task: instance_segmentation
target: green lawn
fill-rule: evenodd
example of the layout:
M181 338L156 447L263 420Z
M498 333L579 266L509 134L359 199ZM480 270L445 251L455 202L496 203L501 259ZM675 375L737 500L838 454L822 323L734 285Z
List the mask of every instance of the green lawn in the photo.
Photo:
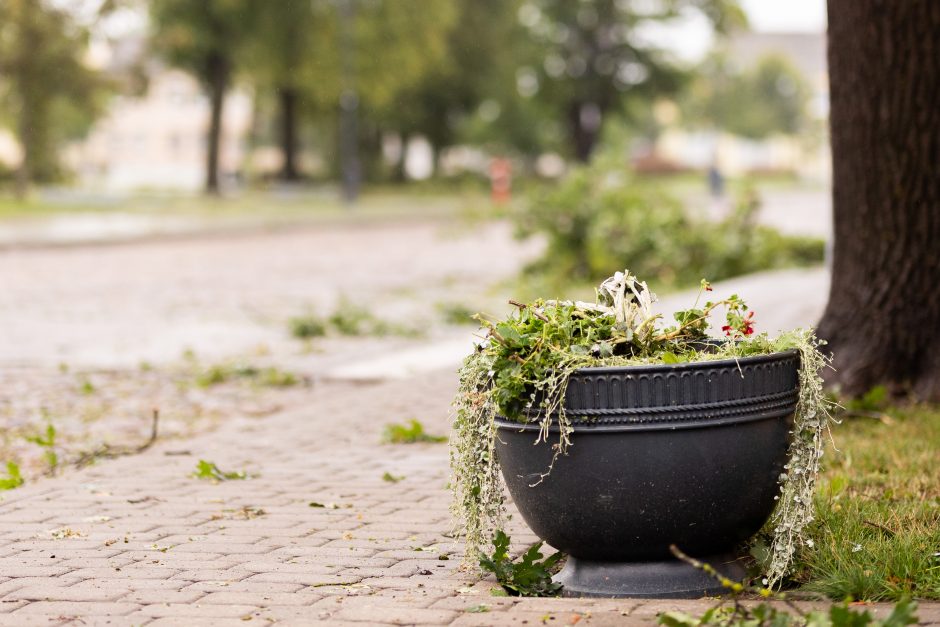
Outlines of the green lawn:
M76 191L61 193L38 191L25 201L17 200L7 193L0 192L0 219L34 218L71 213L125 213L191 216L197 218L253 216L324 219L421 216L426 217L459 215L470 207L488 202L488 197L482 191L465 188L450 191L420 186L403 186L367 189L353 207L345 205L334 187L314 187L295 190L248 190L222 198L213 198L197 194L163 193L99 194Z
M835 599L850 597L860 600L894 600L906 595L926 599L940 599L940 408L911 407L887 411L887 418L847 418L833 429L835 450L827 450L827 469L818 493L818 515L813 534L814 548L804 553L800 578L804 590L818 592Z

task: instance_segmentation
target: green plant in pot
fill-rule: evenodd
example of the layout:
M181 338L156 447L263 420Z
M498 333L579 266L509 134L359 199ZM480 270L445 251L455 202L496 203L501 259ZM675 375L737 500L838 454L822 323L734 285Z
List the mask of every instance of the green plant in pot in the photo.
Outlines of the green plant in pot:
M569 556L559 578L565 594L587 596L690 597L721 592L721 584L670 555L670 544L711 564L732 579L742 575L739 557L756 537L767 536L766 584L778 584L787 574L813 515L813 494L830 415L819 372L827 362L812 331L796 330L774 338L754 332L754 315L737 295L698 304L712 292L705 280L696 303L667 321L652 309L655 298L646 285L628 272L617 273L599 285L596 303L547 301L522 304L504 321L480 320L488 334L461 368L451 452L455 511L466 546L466 562L474 565L505 520L504 485L526 523L541 539ZM724 311L721 340L709 337L709 315Z

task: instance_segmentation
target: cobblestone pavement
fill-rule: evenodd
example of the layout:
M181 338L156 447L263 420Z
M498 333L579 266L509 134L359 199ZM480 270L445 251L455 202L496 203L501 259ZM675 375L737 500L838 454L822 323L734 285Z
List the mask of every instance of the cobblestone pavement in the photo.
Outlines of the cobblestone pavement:
M0 625L169 625L336 624L573 625L651 625L657 613L670 608L703 611L709 601L662 601L499 598L491 596L492 580L476 581L459 571L459 549L446 535L449 529L446 444L381 445L383 425L418 417L432 433L444 433L455 376L446 370L409 380L369 385L335 382L318 385L305 406L264 418L239 418L185 443L165 442L140 455L107 462L59 478L40 481L5 494L0 510ZM223 471L247 471L249 479L214 483L190 477L199 459L211 460ZM930 604L919 611L925 623L940 623L940 604ZM516 549L535 539L515 522L511 531Z
M305 401L305 382L321 378L350 361L398 354L412 347L456 339L459 356L471 329L446 324L438 306L446 303L471 312L505 304L506 295L490 293L492 286L511 277L538 246L515 243L508 224L484 223L472 227L454 219L396 220L302 226L286 231L207 235L181 240L170 239L99 246L0 250L0 470L9 460L19 464L28 480L47 468L43 449L26 440L54 425L59 459L66 461L102 445L136 445L148 437L152 407L160 408L160 435L182 437L205 430L232 416L267 414ZM343 296L378 318L425 332L420 339L391 333L381 337L318 337L305 342L290 336L289 319L310 313L325 319ZM286 375L297 384L284 386ZM266 376L275 367L277 377Z

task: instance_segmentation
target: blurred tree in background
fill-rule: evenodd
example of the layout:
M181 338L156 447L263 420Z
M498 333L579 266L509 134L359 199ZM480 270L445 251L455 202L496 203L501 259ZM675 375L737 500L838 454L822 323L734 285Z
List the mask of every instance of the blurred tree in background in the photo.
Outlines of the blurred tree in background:
M196 77L207 97L205 189L218 194L220 145L227 92L237 87L254 106L254 121L238 131L250 144L244 164L256 159L260 174L291 182L314 177L342 178L353 197L359 181L405 180L409 147L428 141L432 173L450 148L460 148L448 162L480 175L489 156L512 156L523 176L533 173L540 158L549 155L558 174L562 158L587 162L605 136L622 159L628 146L652 145L665 126L653 104L682 102L686 124L714 126L749 139L805 131L808 93L805 80L784 60L769 57L745 71L716 56L693 70L669 49L662 33L695 19L722 35L746 24L737 0L657 0L649 3L620 0L277 0L8 0L2 4L4 36L0 44L6 99L0 102L0 112L30 143L24 172L51 172L52 155L61 144L63 121L77 118L86 127L96 111L89 90L94 74L79 61L88 51L89 30L70 17L85 5L129 4L150 28L149 49L145 47L139 64L158 76L163 65L151 62L156 56ZM55 40L38 54L18 55L30 27ZM55 117L49 125L23 121L22 117ZM113 46L113 51L143 48ZM67 77L49 81L58 71ZM33 13L43 18L33 26ZM20 106L29 97L34 105Z
M806 122L810 89L805 78L783 57L770 55L760 58L752 68L741 71L724 55L716 55L708 58L700 67L683 103L683 118L699 125L706 124L743 137L761 139L776 133L791 134L799 132Z
M64 141L79 134L88 127L101 108L106 84L100 75L86 66L83 61L89 38L88 28L78 23L61 4L40 0L4 0L0 5L0 104L10 118L10 124L20 145L22 155L16 174L16 192L18 197L24 197L32 181L50 181L59 176L58 151Z
M423 133L433 140L440 135L440 122L416 96L423 93L422 81L449 102L463 100L462 92L472 91L473 74L464 71L461 81L435 85L435 77L446 76L445 64L453 63L447 38L453 33L458 3L454 0L403 3L384 0L365 2L322 0L287 0L275 3L258 0L248 0L252 26L241 53L246 76L260 93L275 92L278 100L279 141L283 157L282 179L297 180L300 176L297 160L300 132L305 118L335 128L334 142L325 142L327 153L338 154L344 129L354 150L362 151L367 172L373 176L379 167L382 132L414 133L415 123L423 125ZM342 128L353 119L355 128Z
M459 2L454 21L446 30L445 49L440 61L429 68L414 85L399 92L395 99L400 106L389 107L383 116L383 124L399 134L402 148L394 175L399 182L405 179L405 165L409 140L418 135L424 136L431 145L435 163L441 150L463 140L462 129L481 104L488 99L496 106L506 93L506 72L517 48L518 29L515 14L520 2L516 0L477 0L473 2Z
M247 42L243 52L245 68L258 92L269 92L276 95L278 114L278 137L283 158L280 177L284 181L298 181L301 177L298 163L299 139L303 109L311 106L317 85L303 80L302 66L310 63L317 50L316 40L323 26L311 0L279 0L275 2L251 2L250 7L250 20L252 27L246 37Z
M587 162L593 152L606 117L612 112L622 111L627 99L640 98L651 100L658 95L677 92L685 75L671 55L642 36L642 28L675 20L690 12L697 12L709 20L717 32L723 33L746 24L746 17L735 0L670 0L652 3L634 3L621 0L528 0L519 8L519 19L532 41L538 45L538 54L516 71L519 93L526 98L535 96L552 107L552 117L565 121L571 155L581 162Z
M250 0L151 0L150 9L155 31L154 46L170 63L190 72L200 80L210 99L210 117L207 141L206 174L206 191L217 195L220 191L219 174L219 156L225 96L231 86L238 56L243 48L247 35L254 27L250 20Z

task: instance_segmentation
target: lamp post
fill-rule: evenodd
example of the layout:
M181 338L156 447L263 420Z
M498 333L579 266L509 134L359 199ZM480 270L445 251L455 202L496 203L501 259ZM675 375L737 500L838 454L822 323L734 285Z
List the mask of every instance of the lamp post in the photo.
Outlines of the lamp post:
M339 147L343 197L347 204L354 204L358 196L361 182L361 168L358 152L358 139L357 122L359 98L355 88L354 37L354 0L339 0L340 36L339 42L342 79L342 88L340 99Z

